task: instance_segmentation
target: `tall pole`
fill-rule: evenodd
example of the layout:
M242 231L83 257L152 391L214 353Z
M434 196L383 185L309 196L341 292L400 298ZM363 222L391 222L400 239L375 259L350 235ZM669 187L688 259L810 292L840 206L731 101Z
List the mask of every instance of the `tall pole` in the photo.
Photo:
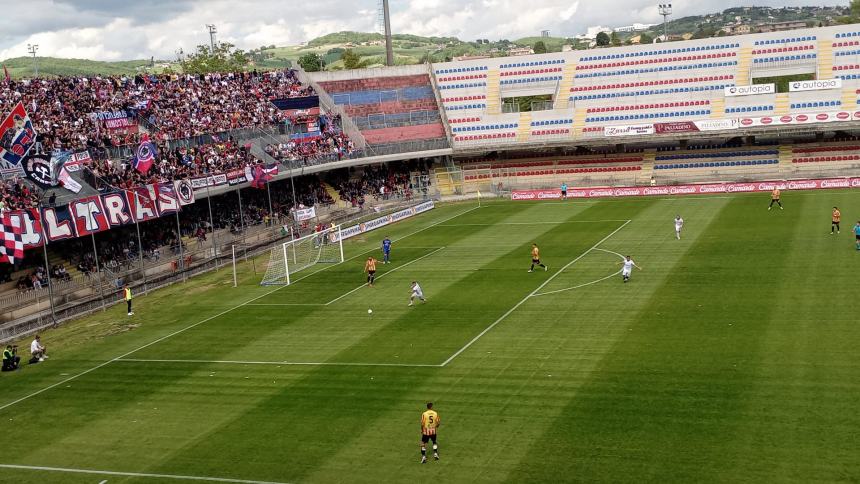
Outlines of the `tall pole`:
M668 42L668 16L670 16L672 12L672 4L658 4L658 13L664 17L664 21L663 25L664 29L664 35L663 42Z
M103 278L102 274L100 270L100 266L97 251L97 247L94 234L92 232L91 237L94 255L95 268L98 275L98 282L100 290L100 294L103 312L106 310L104 298L104 285Z
M183 278L183 282L187 281L186 280L186 276L187 272L185 269L185 264L183 246L182 242L180 222L179 215L179 209L174 213L176 214L177 234L177 240L179 248L179 253L180 261L177 267L182 270Z
M35 44L28 44L27 49L28 47L28 53L32 54L33 61L34 77L38 77L38 64L36 56L37 50L38 52L39 45Z
M50 270L47 249L48 240L45 231L44 224L42 224L42 233L44 241L42 245L45 264L45 270L48 284L51 318L52 322L56 325L56 316L54 303L53 284L50 273ZM39 213L43 214L41 201L39 201Z
M239 207L240 227L243 233L245 229L242 202L241 193L241 189L240 187L237 191Z
M146 272L144 268L143 257L143 248L139 222L138 220L137 213L135 213L134 216L135 223L138 241L138 249L139 269L142 275L144 283L144 294L147 290L147 283ZM137 192L138 191L134 191L135 201L135 207L139 207L139 196ZM134 211L137 212L137 209Z
M267 195L268 201L269 212L269 216L271 227L275 227L274 219L274 215L272 205L270 185L271 185L269 180L266 180Z
M210 189L207 176L207 198L211 230L212 240L213 258L215 261L216 270L218 268L217 249L214 221L212 209Z
M392 42L392 35L390 21L389 0L382 0L383 5L384 25L386 49L386 66L394 66L394 58Z
M208 30L210 37L210 41L211 53L213 53L214 55L215 47L215 35L217 32L216 26L213 24L207 24L206 26Z

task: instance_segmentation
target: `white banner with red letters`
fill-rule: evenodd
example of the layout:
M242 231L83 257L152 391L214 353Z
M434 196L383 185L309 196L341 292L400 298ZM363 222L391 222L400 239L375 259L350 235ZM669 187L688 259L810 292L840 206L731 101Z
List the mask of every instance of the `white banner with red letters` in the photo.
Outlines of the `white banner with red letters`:
M814 179L779 181L771 181L740 183L717 183L711 184L633 187L606 187L568 188L567 198L608 198L638 196L708 195L713 194L756 192L769 192L775 188L782 190L804 190L850 188L860 188L860 177L848 178ZM546 190L514 190L511 194L511 199L516 201L553 200L561 200L561 189L548 189Z

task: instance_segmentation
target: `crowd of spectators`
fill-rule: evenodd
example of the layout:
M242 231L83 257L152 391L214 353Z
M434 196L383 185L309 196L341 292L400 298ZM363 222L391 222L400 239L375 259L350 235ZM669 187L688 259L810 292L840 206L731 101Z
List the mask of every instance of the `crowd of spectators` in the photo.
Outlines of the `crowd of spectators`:
M120 76L65 77L16 80L0 83L0 113L9 113L18 101L24 104L39 136L38 141L47 152L53 149L88 150L97 152L102 148L136 143L138 118L142 121L155 140L173 140L243 128L275 125L286 120L286 115L271 103L271 99L314 95L313 88L301 84L292 69L267 72L216 73L201 75L179 74ZM94 113L121 111L128 113L132 125L109 129Z
M303 133L294 139L284 143L278 143L268 144L265 148L265 152L275 159L284 162L299 162L303 167L330 161L337 161L348 158L356 152L355 144L342 131L340 115L329 116L325 115L319 115L319 134Z
M146 184L202 176L209 174L219 174L257 164L262 162L251 154L249 146L240 144L230 136L224 140L209 144L187 147L178 147L171 150L165 149L159 152L151 169L145 174L135 169L131 161L116 162L109 160L94 160L88 169L94 178L87 180L93 185L101 189L112 187L129 188Z
M34 208L38 206L41 194L39 189L27 183L22 179L18 178L13 178L6 180L0 180L0 215L7 211Z
M368 196L377 201L395 198L411 199L417 190L425 192L430 183L428 167L421 162L395 162L384 165L366 166L358 178L351 177L347 169L333 175L333 183L340 195L340 199L349 203L356 208L364 205ZM412 177L412 173L418 173L417 178Z

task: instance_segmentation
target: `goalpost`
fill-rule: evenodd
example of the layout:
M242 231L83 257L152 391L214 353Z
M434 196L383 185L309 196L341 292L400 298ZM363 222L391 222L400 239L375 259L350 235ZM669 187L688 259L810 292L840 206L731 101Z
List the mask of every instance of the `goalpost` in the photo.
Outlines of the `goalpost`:
M275 285L289 285L291 281L291 275L317 264L338 264L344 262L343 248L341 234L341 226L337 225L328 229L299 238L276 246L272 248L265 276L261 282L262 286Z

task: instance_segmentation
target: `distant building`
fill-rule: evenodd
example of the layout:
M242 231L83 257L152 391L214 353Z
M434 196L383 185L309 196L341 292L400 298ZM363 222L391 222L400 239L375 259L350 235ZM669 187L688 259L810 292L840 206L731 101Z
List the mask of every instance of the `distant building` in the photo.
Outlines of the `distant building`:
M747 34L751 33L752 29L749 24L737 24L733 25L727 25L720 29L730 35L740 35Z
M513 56L519 56L535 54L534 53L533 49L530 47L516 47L508 50L508 55Z
M777 22L762 24L757 25L757 31L764 33L771 32L784 31L807 28L807 25L805 21L788 21L784 22Z
M453 61L459 62L462 61L485 59L492 57L488 55L464 55L462 56L458 56L453 58Z
M612 29L616 32L628 32L643 31L648 29L655 24L650 24L634 23L633 25L625 26Z

